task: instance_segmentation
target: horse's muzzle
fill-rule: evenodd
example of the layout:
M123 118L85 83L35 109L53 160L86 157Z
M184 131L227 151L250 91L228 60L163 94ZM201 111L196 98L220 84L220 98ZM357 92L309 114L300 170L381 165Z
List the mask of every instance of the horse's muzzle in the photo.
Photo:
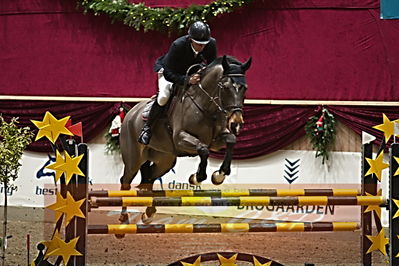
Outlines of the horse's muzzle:
M228 127L229 131L235 135L239 135L242 124L244 124L244 122L242 112L241 110L236 110L238 111L234 111L230 116L228 120Z

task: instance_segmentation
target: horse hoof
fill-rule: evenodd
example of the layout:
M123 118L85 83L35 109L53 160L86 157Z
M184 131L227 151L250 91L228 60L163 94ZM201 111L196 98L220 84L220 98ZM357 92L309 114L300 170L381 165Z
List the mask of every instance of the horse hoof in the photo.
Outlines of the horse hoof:
M218 171L215 171L212 175L212 182L214 185L218 185L222 184L225 178L225 175L223 171L222 172Z
M119 221L122 223L127 223L129 219L128 213L121 213L120 218L119 216Z
M197 174L195 173L196 174L192 174L189 179L189 183L192 185L197 185L195 186L201 185L201 182L198 182L197 178Z
M153 221L154 215L150 216L150 217L146 215L148 214L144 213L143 213L141 217L142 222L145 224L149 224Z
M117 239L121 239L125 237L125 234L115 234L115 236Z

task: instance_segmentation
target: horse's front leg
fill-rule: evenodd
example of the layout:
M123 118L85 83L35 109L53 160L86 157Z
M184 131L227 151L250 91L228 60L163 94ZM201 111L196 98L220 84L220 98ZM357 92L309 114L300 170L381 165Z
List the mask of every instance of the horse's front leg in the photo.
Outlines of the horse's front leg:
M231 172L231 165L233 150L234 146L236 142L236 136L230 133L223 136L226 147L224 159L221 165L219 170L215 171L212 175L212 182L214 185L218 185L222 184L225 178L225 176L229 175Z
M177 143L178 149L186 152L190 154L198 154L200 158L200 163L197 172L191 175L189 179L190 184L195 185L200 185L202 181L206 180L207 176L206 171L208 160L209 154L209 150L207 145L203 143L197 138L190 134L184 131L182 131L177 135L177 139L175 139L175 143Z

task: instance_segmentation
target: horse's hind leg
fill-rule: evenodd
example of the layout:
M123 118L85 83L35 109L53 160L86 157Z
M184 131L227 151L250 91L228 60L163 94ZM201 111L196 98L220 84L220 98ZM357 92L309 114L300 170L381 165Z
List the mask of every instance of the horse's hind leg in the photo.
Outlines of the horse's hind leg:
M124 169L124 173L120 180L121 184L121 190L130 190L131 186L130 184L135 176L136 176L138 171L139 170L128 168L125 163ZM121 215L120 213L119 221L123 224L128 224L129 222L129 217L126 206L122 206ZM123 238L125 234L116 234L115 236L118 238Z
M152 190L153 182L151 182L152 176L152 167L151 167L153 163L151 161L147 160L144 164L141 165L140 169L141 177L141 181L139 185L135 188L142 190L146 190L150 191Z
M150 185L151 190L156 179L166 174L169 170L173 168L176 163L176 156L162 153L158 155L160 159L151 165L149 164L144 164L141 168L142 180L140 186L144 185L147 189ZM153 219L156 212L156 206L151 206L147 207L145 212L142 216L142 222L146 224L151 223Z

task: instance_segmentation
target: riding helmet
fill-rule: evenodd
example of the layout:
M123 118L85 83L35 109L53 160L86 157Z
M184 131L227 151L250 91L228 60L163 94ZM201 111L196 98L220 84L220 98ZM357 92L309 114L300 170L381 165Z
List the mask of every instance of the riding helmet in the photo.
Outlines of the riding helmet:
M195 21L190 27L188 33L189 37L195 42L199 44L206 44L209 42L210 38L210 30L209 26L205 23L201 21Z

